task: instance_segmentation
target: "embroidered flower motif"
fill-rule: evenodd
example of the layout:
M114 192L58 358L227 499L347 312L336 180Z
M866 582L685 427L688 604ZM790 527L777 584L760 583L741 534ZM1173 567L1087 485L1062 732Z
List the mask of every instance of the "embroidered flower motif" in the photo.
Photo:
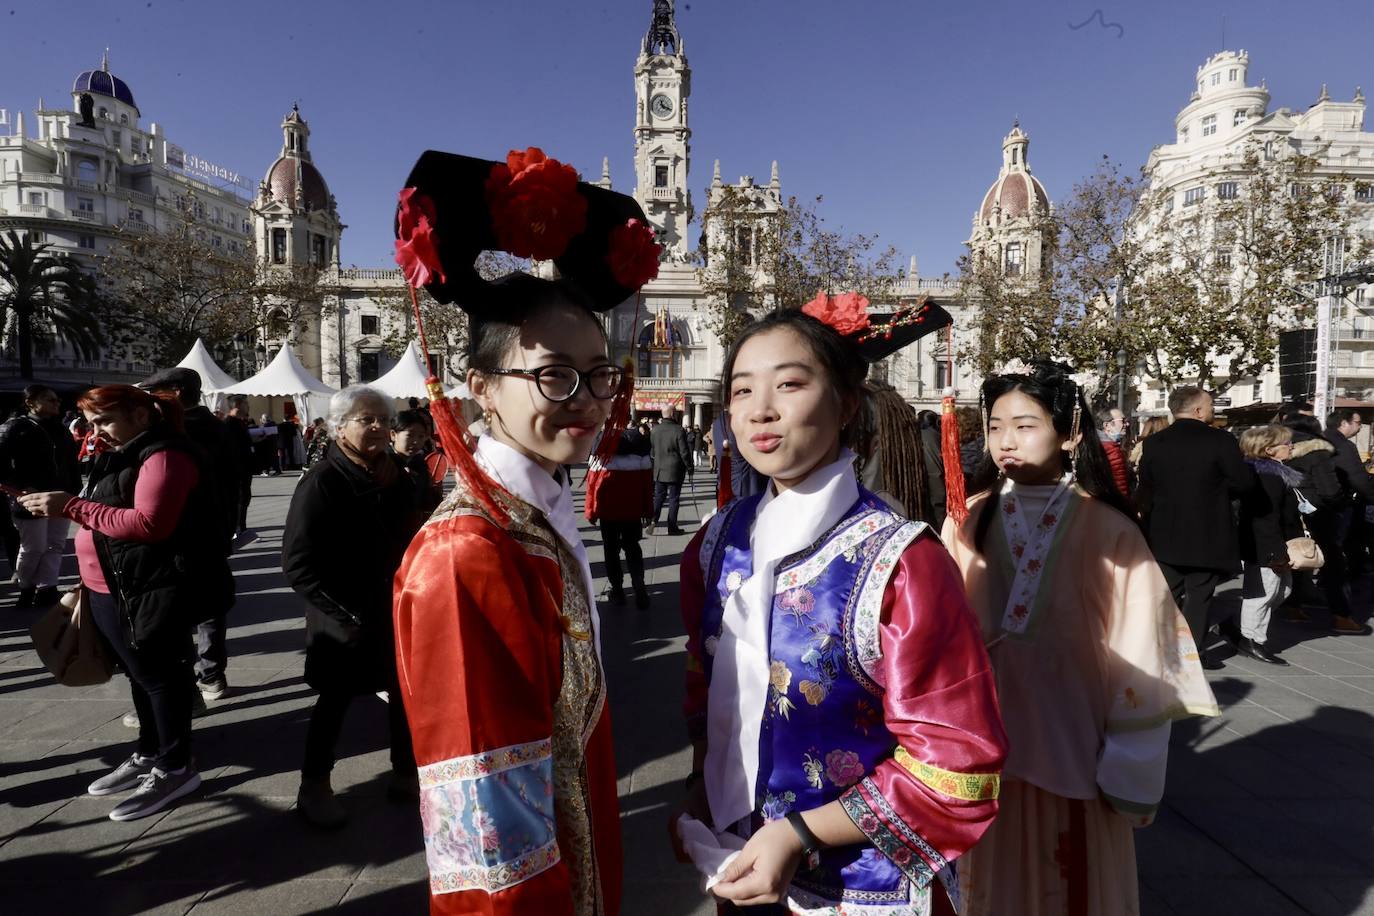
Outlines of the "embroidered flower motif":
M762 807L762 814L765 820L779 820L786 817L797 799L793 791L786 791L777 796L766 792Z
M826 775L837 787L847 787L859 781L864 775L864 768L856 752L837 749L830 752L825 756L826 770Z
M473 821L481 839L481 844L484 851L489 852L497 851L500 845L500 838L494 818L486 810L478 809L474 815Z
M823 767L822 761L815 754L816 752L814 748L804 754L803 769L809 785L815 789L821 789L823 785L822 777Z
M779 607L791 613L795 621L800 623L802 617L808 615L814 610L815 604L814 594L806 588L802 587L788 590L781 595L778 600Z
M912 854L910 850L903 846L893 850L891 857L892 861L899 866L905 866L910 863Z
M400 191L397 217L398 237L395 242L395 258L409 284L417 288L425 286L436 280L442 284L446 279L438 253L438 242L434 230L436 215L433 200L413 187Z
M816 681L808 680L803 680L799 682L799 689L810 705L817 706L827 697L828 690L825 684Z
M728 594L734 592L740 588L744 580L742 572L738 570L734 570L729 573L726 578L726 589Z
M1028 613L1028 607L1024 604L1016 604L1013 609L1013 616L1017 619L1021 619L1026 617Z
M870 302L864 297L856 293L846 293L832 297L823 291L819 291L814 299L802 307L803 312L829 326L842 335L850 335L867 329L870 324L867 308Z
M658 276L662 246L656 243L653 229L637 218L631 218L621 225L614 226L610 234L606 260L617 283L629 289L637 290Z
M1141 703L1139 696L1133 688L1127 687L1124 692L1124 697L1127 703L1133 708L1138 708Z
M1054 526L1057 520L1057 515L1050 513L1044 515L1040 521L1040 526L1048 529Z
M786 693L790 686L792 675L785 662L778 660L773 660L770 667L770 682L773 688L780 693Z
M1014 556L1019 559L1024 555L1024 545L1020 544L1012 544L1011 550Z
M1015 501L1009 499L1003 503L1003 512L1008 515L1013 515L1017 512Z
M506 163L493 166L485 184L485 192L492 219L492 226L501 248L517 257L550 260L562 255L572 239L586 228L587 202L577 189L578 178L575 168L548 157L538 148L531 147L522 152L514 150L508 154Z
M1033 573L1038 572L1042 566L1041 560L1034 558L1027 561L1026 568L1028 572Z

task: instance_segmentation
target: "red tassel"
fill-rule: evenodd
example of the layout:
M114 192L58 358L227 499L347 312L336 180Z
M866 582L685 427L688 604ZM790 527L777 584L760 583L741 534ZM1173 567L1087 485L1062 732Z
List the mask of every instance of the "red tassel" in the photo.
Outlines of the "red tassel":
M629 424L633 397L634 377L634 361L628 357L623 362L623 377L619 388L612 402L610 413L603 429L593 460L602 467L607 467L616 453L621 435Z
M958 524L962 524L968 517L967 499L961 461L958 421L955 411L955 399L952 393L947 393L942 400L942 412L941 427L947 514Z

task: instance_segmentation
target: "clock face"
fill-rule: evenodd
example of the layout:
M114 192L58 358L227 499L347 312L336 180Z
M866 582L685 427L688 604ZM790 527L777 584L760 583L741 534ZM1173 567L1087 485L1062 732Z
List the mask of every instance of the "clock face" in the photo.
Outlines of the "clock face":
M667 118L672 115L674 108L672 100L666 95L658 94L653 97L651 101L651 110L653 115L661 119Z

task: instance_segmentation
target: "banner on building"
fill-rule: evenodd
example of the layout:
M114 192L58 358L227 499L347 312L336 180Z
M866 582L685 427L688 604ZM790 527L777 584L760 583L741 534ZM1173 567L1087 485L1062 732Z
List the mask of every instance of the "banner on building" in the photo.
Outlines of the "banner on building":
M670 410L684 411L686 399L685 392L639 391L634 394L633 407L638 411L656 411L663 412Z

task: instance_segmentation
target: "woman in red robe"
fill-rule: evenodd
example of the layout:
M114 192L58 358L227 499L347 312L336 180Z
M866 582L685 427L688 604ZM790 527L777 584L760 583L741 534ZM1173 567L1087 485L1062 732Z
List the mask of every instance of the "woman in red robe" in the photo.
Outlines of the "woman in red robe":
M602 426L613 445L628 413L630 381L608 358L606 335L594 313L626 300L656 271L658 253L639 207L628 197L578 183L569 168L532 149L497 163L426 152L410 175L398 219L398 256L413 286L423 286L440 301L455 301L470 313L469 390L484 412L487 429L470 453L461 440L454 406L438 398L439 432L458 472L458 483L415 538L397 575L394 606L399 680L419 767L420 805L434 914L539 914L543 916L615 916L620 910L621 848L612 739L590 566L578 532L565 465L587 462ZM477 251L495 246L523 257L557 261L562 278L554 282L518 272L488 284L471 267Z

